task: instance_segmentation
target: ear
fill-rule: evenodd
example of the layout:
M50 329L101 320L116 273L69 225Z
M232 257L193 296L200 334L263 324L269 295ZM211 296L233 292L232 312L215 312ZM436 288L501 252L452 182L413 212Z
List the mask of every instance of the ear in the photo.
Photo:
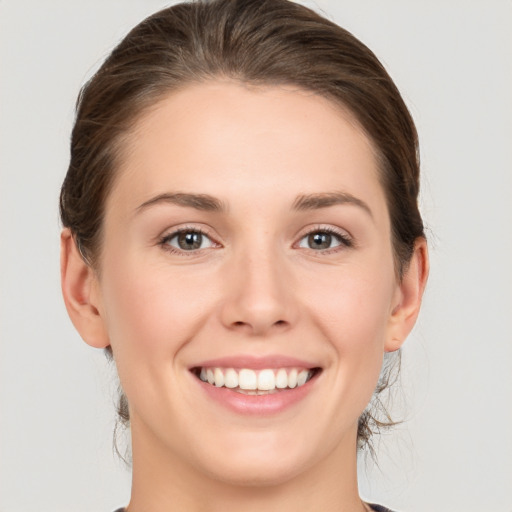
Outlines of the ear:
M79 251L70 230L66 227L61 234L61 285L64 300L68 314L73 324L85 342L93 347L102 348L109 346L109 340L105 324L100 312L100 301L101 297L96 272L83 259Z
M394 299L394 306L390 316L388 337L385 344L385 352L391 352L398 350L402 345L414 326L419 313L423 294L427 281L429 270L428 250L425 238L419 238L415 244L413 254L409 264L399 284L396 295Z

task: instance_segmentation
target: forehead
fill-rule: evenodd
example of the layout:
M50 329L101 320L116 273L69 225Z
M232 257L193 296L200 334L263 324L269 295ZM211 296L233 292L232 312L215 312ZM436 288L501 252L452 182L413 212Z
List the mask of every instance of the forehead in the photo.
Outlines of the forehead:
M112 195L141 202L156 194L169 191L182 191L210 194L228 202L254 197L259 190L267 198L269 191L278 192L282 201L291 200L299 193L325 192L336 189L356 195L365 194L367 201L381 201L383 195L378 178L377 160L372 144L353 116L339 105L314 93L287 86L255 87L229 81L213 81L188 86L167 96L157 103L140 118L125 142L122 160Z

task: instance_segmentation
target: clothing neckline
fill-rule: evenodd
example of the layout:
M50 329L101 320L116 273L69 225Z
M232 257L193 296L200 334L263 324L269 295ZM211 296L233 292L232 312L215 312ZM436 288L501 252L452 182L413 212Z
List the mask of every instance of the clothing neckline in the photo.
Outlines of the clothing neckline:
M371 509L374 512L392 512L391 510L381 505L368 503L367 504ZM113 512L126 512L125 508L123 507L117 509Z

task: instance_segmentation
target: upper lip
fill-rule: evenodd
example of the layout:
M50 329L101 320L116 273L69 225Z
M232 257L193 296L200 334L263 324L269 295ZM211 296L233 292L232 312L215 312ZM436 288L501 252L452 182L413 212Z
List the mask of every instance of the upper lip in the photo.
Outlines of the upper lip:
M236 355L206 360L193 365L189 369L207 367L232 368L263 369L295 367L308 369L319 368L319 365L302 359L283 355L279 355L257 356L240 354L242 355Z

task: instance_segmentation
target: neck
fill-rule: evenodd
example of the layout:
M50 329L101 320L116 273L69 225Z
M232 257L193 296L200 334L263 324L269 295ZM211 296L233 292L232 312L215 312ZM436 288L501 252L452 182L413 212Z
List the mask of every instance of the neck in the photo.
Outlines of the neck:
M246 512L293 512L297 510L315 512L363 512L367 510L359 498L357 482L356 429L326 457L302 473L278 482L268 482L263 484L232 482L221 480L198 470L169 453L137 423L132 423L133 480L131 502L126 512L205 512L219 512L227 510L242 510Z

